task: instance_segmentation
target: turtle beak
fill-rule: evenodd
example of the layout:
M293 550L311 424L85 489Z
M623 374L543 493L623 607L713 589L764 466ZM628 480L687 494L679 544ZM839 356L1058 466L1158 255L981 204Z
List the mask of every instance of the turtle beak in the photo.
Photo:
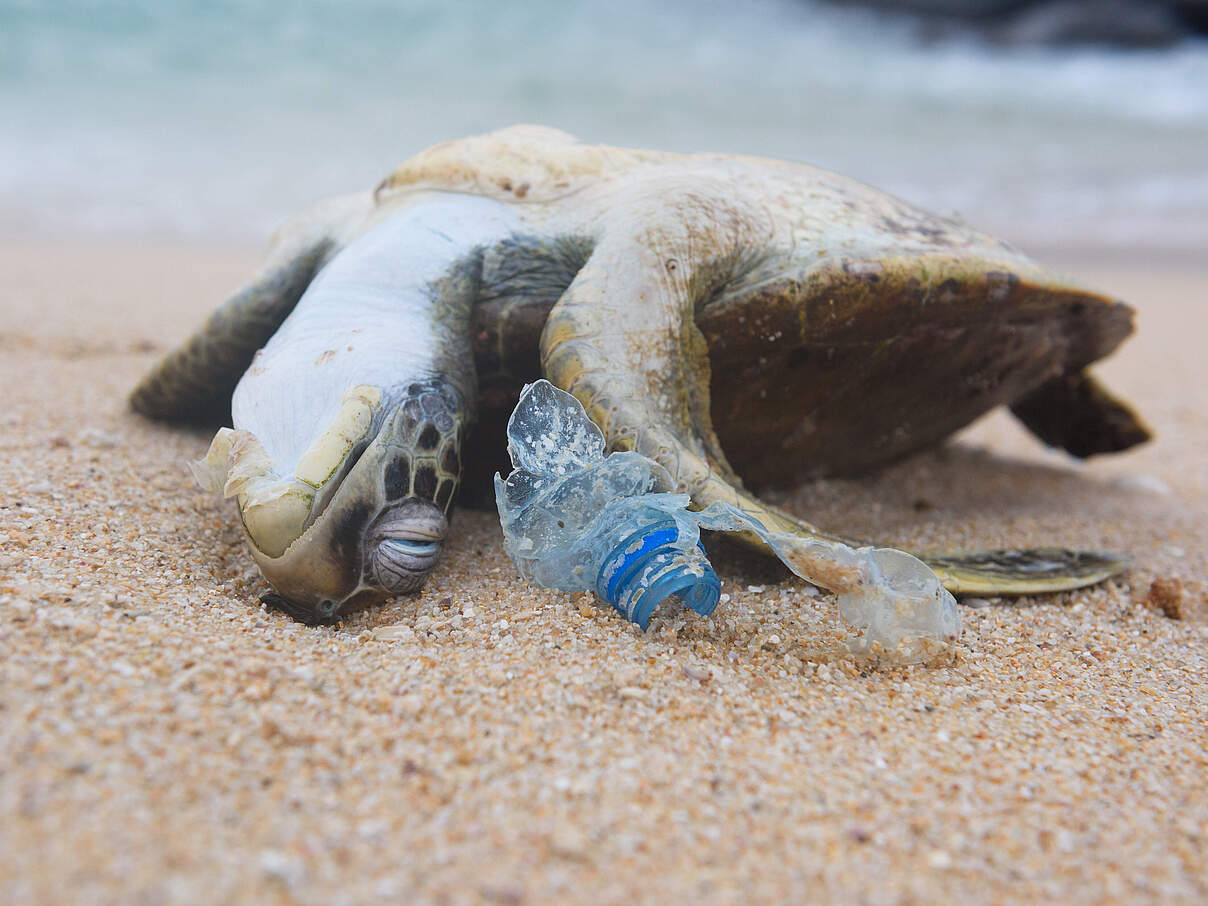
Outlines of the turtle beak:
M412 593L420 589L438 562L448 525L446 515L432 502L412 497L386 508L368 529L364 559L366 580L391 595Z

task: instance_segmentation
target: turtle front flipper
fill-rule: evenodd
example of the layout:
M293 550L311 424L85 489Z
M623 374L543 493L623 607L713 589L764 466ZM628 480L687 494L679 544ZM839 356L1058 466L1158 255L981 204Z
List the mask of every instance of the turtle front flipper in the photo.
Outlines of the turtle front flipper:
M611 220L603 224L592 255L551 312L541 338L542 369L547 380L577 397L614 450L636 450L666 468L677 490L689 494L697 510L720 501L737 507L769 532L795 536L803 542L800 552L779 555L800 576L837 592L855 588L862 580L847 556L846 543L764 503L746 492L727 462L713 430L709 412L710 371L706 343L694 320L695 303L716 293L754 260L748 250L766 247L770 229L757 211L740 208L724 187L694 184L690 193L648 201L638 190L632 203L614 207ZM645 228L635 235L629 224L642 224ZM746 539L761 545L753 533Z
M229 420L232 391L259 351L285 321L314 277L347 237L341 235L350 225L362 221L373 205L368 193L326 202L284 225L274 236L267 259L259 273L216 309L190 338L160 360L130 394L130 407L149 418L214 425Z
M1032 548L995 550L965 553L917 554L936 574L947 589L955 594L970 595L1020 595L1071 590L1095 584L1121 572L1131 564L1131 558L1117 554L1071 550L1062 548Z
M767 247L767 228L756 213L740 209L721 191L713 195L696 186L677 203L662 197L658 212L620 207L602 228L591 257L551 312L541 339L542 371L553 384L576 395L614 450L635 450L666 467L678 490L689 494L696 510L720 501L732 505L759 522L767 533L798 538L800 545L777 546L777 554L802 578L841 593L862 582L848 555L858 543L829 534L747 493L725 458L710 420L710 370L706 343L694 320L697 305L742 277L745 268L758 264L759 256L749 250ZM949 592L1003 595L1063 590L1093 584L1124 569L1128 560L1112 555L1043 549L921 556ZM753 533L741 537L766 551L768 547ZM636 223L647 225L641 234L623 226Z

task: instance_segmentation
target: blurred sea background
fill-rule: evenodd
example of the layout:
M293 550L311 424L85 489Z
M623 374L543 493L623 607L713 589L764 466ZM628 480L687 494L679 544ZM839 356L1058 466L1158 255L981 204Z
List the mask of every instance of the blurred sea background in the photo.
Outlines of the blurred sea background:
M801 0L612 0L595 3L536 0L527 3L345 0L207 0L0 2L0 232L22 236L110 236L217 241L262 240L284 217L325 196L370 188L399 161L437 141L524 121L558 126L590 141L674 150L738 152L807 161L880 186L925 207L951 214L1025 246L1162 248L1193 253L1208 249L1208 40L1189 40L1161 50L1078 47L997 47L959 33L921 42L916 25L902 18Z

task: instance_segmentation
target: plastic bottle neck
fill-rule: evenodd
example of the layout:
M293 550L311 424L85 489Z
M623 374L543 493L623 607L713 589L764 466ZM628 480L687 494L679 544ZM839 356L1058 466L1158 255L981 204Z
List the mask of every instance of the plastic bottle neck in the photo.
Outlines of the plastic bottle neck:
M686 550L677 546L678 528L674 521L668 520L646 526L627 536L604 559L597 580L597 594L629 619L645 629L656 607L668 597L677 596L691 609L705 616L711 615L720 598L720 582L700 545Z

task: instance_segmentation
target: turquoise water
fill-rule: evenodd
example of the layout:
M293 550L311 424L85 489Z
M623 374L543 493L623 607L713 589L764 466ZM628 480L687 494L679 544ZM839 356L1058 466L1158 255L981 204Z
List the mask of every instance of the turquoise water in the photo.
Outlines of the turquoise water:
M806 160L891 189L904 197L1022 241L1203 248L1208 242L1208 45L1200 41L1162 52L993 50L966 40L921 45L907 22L835 10L806 0L753 0L743 3L619 0L605 4L464 2L190 2L0 2L0 230L28 234L92 233L235 239L261 238L286 215L320 196L370 187L397 162L434 141L522 121L553 124L595 141L672 149L733 151Z

